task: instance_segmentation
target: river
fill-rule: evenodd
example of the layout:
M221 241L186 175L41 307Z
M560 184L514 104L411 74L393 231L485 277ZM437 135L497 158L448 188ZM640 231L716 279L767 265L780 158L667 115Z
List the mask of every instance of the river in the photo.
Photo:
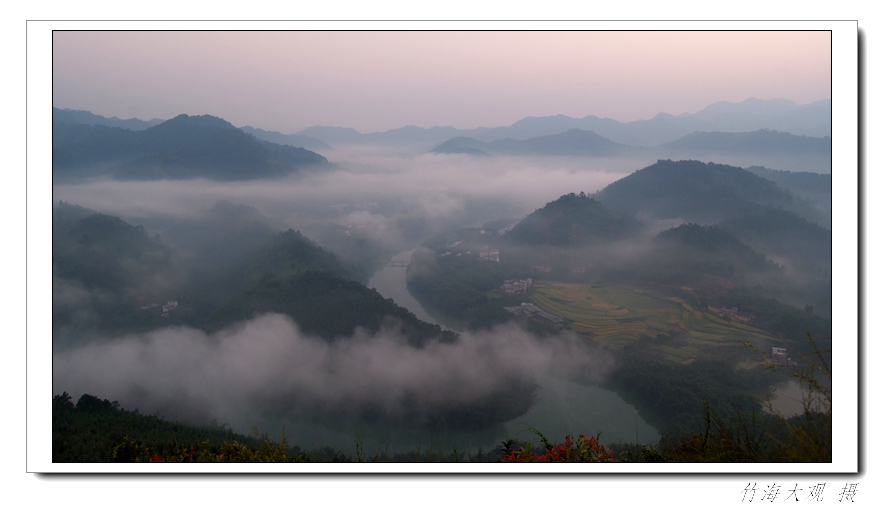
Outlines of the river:
M439 450L457 449L461 452L492 449L508 438L531 440L537 436L525 430L531 428L539 430L551 441L562 441L567 434L573 435L602 433L602 442L651 443L659 440L659 433L641 418L638 411L614 392L595 386L589 386L548 375L536 376L539 387L534 406L525 414L498 427L473 433L437 433L432 435L415 433L394 437L411 445L407 450L412 450L419 444L424 448L431 446ZM367 286L376 289L379 293L411 311L420 319L447 328L432 317L409 292L406 285L406 267L385 267L374 274ZM392 260L409 262L414 249L396 254Z

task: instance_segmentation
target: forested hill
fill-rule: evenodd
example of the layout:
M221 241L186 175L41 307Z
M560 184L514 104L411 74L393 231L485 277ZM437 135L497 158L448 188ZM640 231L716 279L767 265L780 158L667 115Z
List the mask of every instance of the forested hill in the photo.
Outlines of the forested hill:
M372 335L387 326L393 326L413 345L422 345L434 339L453 341L456 335L419 320L410 312L353 279L333 254L321 248L298 232L290 230L278 234L248 253L223 265L206 267L199 258L185 258L140 226L135 226L115 217L60 203L53 213L53 342L58 347L77 343L93 334L113 336L151 330L170 325L185 325L213 332L238 321L246 321L262 313L282 313L291 316L302 330L330 341L352 335L360 327Z
M581 192L580 194L571 193L549 203L528 216L514 227L509 235L516 242L536 245L575 246L622 239L636 233L640 227L640 223L630 217L613 211Z
M59 122L53 124L53 180L57 182L71 182L104 175L119 179L136 179L141 180L206 178L224 181L279 177L289 175L310 166L327 164L327 160L320 155L305 149L262 141L246 133L220 118L207 115L191 116L183 115L139 131L101 125L70 124Z
M142 306L174 298L182 277L180 263L171 250L142 227L129 224L117 217L98 213L79 207L62 203L53 209L52 262L53 295L52 312L53 346L60 347L73 343L90 334L114 335L157 328L168 324L169 319L163 318L154 310L142 310Z
M398 330L411 344L419 346L438 338L453 341L456 334L442 331L440 327L417 319L413 314L375 291L352 279L333 254L319 247L298 232L290 230L280 234L247 259L226 278L230 284L221 298L214 298L209 304L217 305L200 316L202 327L211 330L219 329L232 322L249 319L261 313L273 312L286 314L293 318L302 330L330 341L353 335L358 327L373 335L392 322Z
M687 222L710 223L755 212L763 206L778 206L788 210L803 212L809 208L771 181L738 167L690 160L684 161L659 160L654 164L631 174L607 186L593 196L601 203L623 214L652 219L670 219L679 218Z

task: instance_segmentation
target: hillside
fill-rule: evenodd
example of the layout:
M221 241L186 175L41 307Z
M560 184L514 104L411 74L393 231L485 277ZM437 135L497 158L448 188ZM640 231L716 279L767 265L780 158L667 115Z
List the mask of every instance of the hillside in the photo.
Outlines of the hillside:
M738 167L695 161L682 161L660 160L655 163L607 186L593 196L602 204L625 215L635 216L641 219L681 219L685 222L710 223L755 212L763 206L771 205L798 210L804 207L793 196L772 182Z
M84 335L91 333L119 334L124 332L151 329L170 324L169 319L163 318L153 310L142 310L142 306L165 301L174 298L176 286L183 278L181 265L171 250L154 237L150 236L142 226L133 226L117 217L93 212L83 208L61 203L53 211L52 259L53 296L52 311L53 342L56 347L76 342Z
M305 333L316 335L328 341L353 335L357 328L363 328L371 334L376 333L391 322L398 324L397 329L410 343L420 346L436 338L454 339L454 333L443 332L439 326L420 321L410 312L356 281L352 280L333 254L319 247L298 232L290 230L278 235L221 278L228 285L214 297L205 299L193 319L194 323L212 332L233 322L249 319L261 313L273 312L286 314L293 318Z
M53 181L60 182L78 181L97 176L110 176L114 178L146 180L206 178L223 181L278 177L288 175L310 166L328 163L324 157L308 150L261 141L220 118L206 115L190 116L183 114L163 123L138 131L99 125L73 125L62 123L53 123Z
M791 212L775 208L765 208L755 213L721 222L720 226L749 244L767 253L781 256L802 267L812 268L815 272L820 265L827 269L831 266L832 256L832 232Z
M599 202L582 194L571 193L547 204L525 218L514 227L509 235L514 242L526 244L564 246L577 246L621 239L636 233L640 226L638 222L631 218L608 209Z

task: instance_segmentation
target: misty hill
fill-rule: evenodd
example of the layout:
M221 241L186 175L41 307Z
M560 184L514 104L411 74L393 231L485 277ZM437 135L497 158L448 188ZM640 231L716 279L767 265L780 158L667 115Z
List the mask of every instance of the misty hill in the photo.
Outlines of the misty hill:
M643 219L682 219L687 222L710 223L755 212L765 205L780 206L787 209L801 209L805 207L790 194L771 181L738 167L695 161L681 161L661 160L609 185L594 195L595 199L610 208L623 214Z
M170 251L157 241L149 236L143 226L133 226L116 217L88 211L79 207L62 204L53 211L53 273L58 277L77 281L88 288L101 288L116 293L123 293L138 285L139 278L172 265Z
M216 202L210 207L200 211L194 216L144 219L150 229L159 232L165 241L184 257L198 261L200 271L210 271L238 264L245 258L279 234L279 227L253 207L221 200Z
M779 170L773 170L758 166L752 166L745 169L771 181L794 194L806 199L816 208L826 215L830 215L832 198L832 175L807 172L795 172ZM824 224L828 226L829 222Z
M661 145L660 149L671 150L685 150L702 151L719 154L724 153L789 153L812 154L822 159L830 159L831 151L831 137L820 137L797 136L787 133L764 129L759 131L734 133L722 132L695 132L672 142Z
M489 154L489 144L470 137L455 137L444 142L431 150L432 153L449 154L468 154L482 156Z
M281 145L286 145L304 148L313 151L322 151L332 149L329 145L317 138L304 135L289 134L285 134L275 131L268 131L249 126L240 127L240 129L249 134L254 136L259 139Z
M206 327L214 330L240 320L247 320L261 313L273 312L286 314L293 318L305 333L319 336L326 340L352 336L357 328L362 328L372 335L387 326L394 326L413 345L423 345L433 339L453 340L454 334L442 331L440 327L419 320L410 312L356 281L352 280L333 254L319 247L298 232L290 230L278 235L249 258L231 274L232 294L221 302L207 318Z
M677 286L683 284L690 284L703 294L711 287L720 287L724 290L746 284L748 276L759 276L766 271L772 278L780 278L782 270L728 232L716 226L706 226L690 223L661 232L653 241L652 247L633 261L627 262L621 271L623 279L648 281L661 285Z
M142 130L163 122L163 120L156 118L146 121L134 118L126 119L121 119L115 116L110 118L94 114L85 110L60 109L53 106L53 123L61 123L75 125L79 124L92 125L100 125L133 130Z
M472 138L462 137L451 139L431 150L435 153L465 153L477 155L488 154L517 155L531 155L590 156L609 156L624 155L636 149L616 143L604 138L593 132L577 129L572 129L559 134L535 137L523 140L506 139L485 143Z
M539 245L575 246L622 239L635 234L642 225L631 217L614 212L595 200L582 194L571 193L549 203L528 216L516 225L509 234L510 238L519 243Z
M829 277L832 260L832 232L793 213L777 208L768 207L748 215L723 221L718 226L735 235L741 240L772 258L785 264L808 276L816 276Z
M172 252L155 237L149 236L144 227L131 225L117 217L93 212L81 207L61 203L53 209L52 262L53 295L52 312L53 344L57 347L71 344L92 333L117 334L156 328L169 324L159 314L142 310L139 306L174 299L176 287L183 277L179 263Z
M183 115L140 131L96 125L70 125L61 123L53 124L53 179L57 181L75 181L108 174L116 179L138 179L142 180L207 178L217 180L242 180L281 177L310 166L328 163L324 157L308 150L261 141L219 118L211 116L191 116Z
M730 133L726 132L695 132L672 142L660 146L654 149L659 158L674 159L689 159L723 161L742 167L760 165L771 167L831 174L831 137L820 137L797 136L787 133L764 129L751 132Z
M763 100L755 98L750 98L742 102L735 103L724 101L712 104L694 114L690 117L714 127L706 130L730 132L747 132L762 129L767 129L814 137L831 137L831 99L826 99L802 105L786 99L777 99Z
M676 115L662 112L650 119L625 122L590 115L580 118L557 115L524 118L508 126L458 129L449 126L424 128L410 126L387 131L364 134L350 128L311 127L296 134L314 137L333 145L342 144L420 145L435 148L449 139L467 137L486 143L507 139L522 140L559 134L575 129L594 132L600 136L618 144L649 147L671 142L694 132L744 132L768 129L815 137L831 136L831 99L823 100L803 105L784 99L762 100L751 98L739 103L717 102L696 113Z

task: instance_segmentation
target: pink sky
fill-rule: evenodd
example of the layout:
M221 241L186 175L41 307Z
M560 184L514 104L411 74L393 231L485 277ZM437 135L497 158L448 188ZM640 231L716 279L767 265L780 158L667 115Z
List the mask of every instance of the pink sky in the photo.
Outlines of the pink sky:
M237 126L249 125L290 134L313 125L349 126L366 133L411 125L423 126L450 125L460 128L508 125L524 117L560 114L576 117L595 115L625 121L650 118L660 112L678 114L697 111L716 101L740 102L748 98L786 98L802 104L831 97L831 40L829 32L696 31L692 32L363 32L81 32L54 32L53 45L53 103L56 107L87 110L106 116L168 119L182 113L218 115Z

